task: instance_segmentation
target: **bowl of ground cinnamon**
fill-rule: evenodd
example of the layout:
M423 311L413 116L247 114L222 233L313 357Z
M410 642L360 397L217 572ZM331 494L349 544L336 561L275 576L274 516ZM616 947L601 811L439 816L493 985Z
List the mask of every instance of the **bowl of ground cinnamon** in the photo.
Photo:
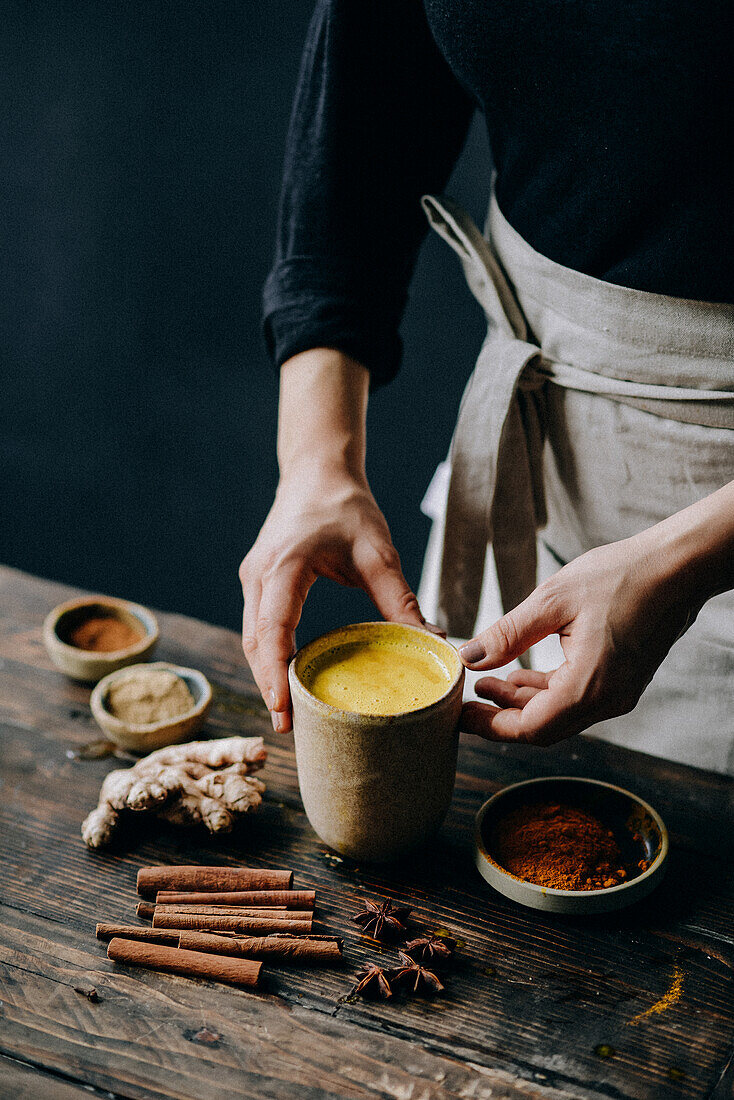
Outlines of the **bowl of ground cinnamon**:
M484 879L505 896L526 906L551 912L575 914L608 912L625 907L652 892L664 873L669 844L667 830L657 811L635 794L605 782L573 777L553 777L524 781L501 790L482 806L476 818L475 862Z
M93 683L115 670L143 660L151 654L158 637L158 625L154 615L145 607L125 600L97 596L77 598L61 604L48 614L43 627L44 643L53 662L64 673L77 680Z

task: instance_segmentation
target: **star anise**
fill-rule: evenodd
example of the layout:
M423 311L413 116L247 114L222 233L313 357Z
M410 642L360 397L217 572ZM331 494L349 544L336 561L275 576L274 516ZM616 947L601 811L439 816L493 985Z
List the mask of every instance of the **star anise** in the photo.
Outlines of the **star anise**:
M401 966L389 972L389 980L394 987L405 987L411 994L425 993L430 995L443 991L444 987L436 974L432 971L425 968L403 951L399 951Z
M409 906L394 907L391 901L388 899L379 904L368 900L364 901L364 910L352 918L355 922L362 926L363 934L369 935L378 940L391 940L398 939L405 933L407 919L411 911Z
M430 935L409 941L403 950L405 954L409 956L417 963L439 963L444 962L450 958L457 945L455 940L449 937L440 937Z
M388 975L382 968L374 964L365 964L357 974L357 982L351 991L370 999L381 999L385 1000L391 998L392 992Z

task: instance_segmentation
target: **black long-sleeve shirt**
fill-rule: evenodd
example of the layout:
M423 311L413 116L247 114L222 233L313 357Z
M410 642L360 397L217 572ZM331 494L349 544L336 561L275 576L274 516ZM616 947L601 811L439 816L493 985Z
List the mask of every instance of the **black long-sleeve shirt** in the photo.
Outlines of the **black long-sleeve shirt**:
M399 327L412 270L427 225L418 201L422 193L442 191L461 149L475 107L484 112L495 169L498 203L510 223L537 251L564 265L616 284L673 296L714 301L734 301L734 240L732 216L732 21L730 0L473 0L318 0L307 37L288 138L275 262L264 291L266 341L277 364L312 346L334 346L367 365L376 384L392 378L400 361Z

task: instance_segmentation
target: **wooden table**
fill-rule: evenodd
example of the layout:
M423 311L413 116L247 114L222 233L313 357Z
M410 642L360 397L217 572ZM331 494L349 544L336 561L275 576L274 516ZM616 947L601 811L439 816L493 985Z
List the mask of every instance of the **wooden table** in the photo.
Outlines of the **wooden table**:
M161 615L160 657L201 668L217 686L211 733L265 734L269 744L266 805L225 840L156 826L121 853L92 855L82 844L78 829L115 759L79 760L73 751L99 737L88 707L89 690L54 671L40 641L45 612L75 590L0 568L0 848L2 859L0 950L0 1097L70 1100L90 1096L218 1098L392 1098L402 1100L593 1097L730 1097L734 1015L734 910L731 875L732 781L583 738L552 751L493 746L465 739L452 811L433 850L391 870L357 866L331 854L311 831L300 804L291 739L272 735L234 634L180 616ZM672 851L667 879L651 898L623 914L575 921L522 909L493 892L472 868L472 818L483 800L502 785L531 775L564 773L604 778L635 790L659 809L671 831ZM319 916L329 930L346 937L345 967L315 971L270 969L262 993L113 965L93 933L97 919L134 922L136 869L155 862L217 862L295 868L297 885L318 888ZM391 1004L343 1001L358 963L377 955L349 920L364 895L410 901L424 925L451 929L464 943L443 998Z

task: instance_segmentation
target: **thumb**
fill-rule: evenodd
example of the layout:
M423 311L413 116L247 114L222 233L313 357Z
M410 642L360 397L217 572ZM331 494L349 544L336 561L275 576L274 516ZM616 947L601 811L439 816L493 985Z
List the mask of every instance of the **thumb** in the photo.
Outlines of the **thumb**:
M565 625L566 618L557 602L551 600L542 588L538 588L524 601L459 649L459 653L465 665L480 670L498 668L517 658L533 645Z
M355 563L365 590L385 620L423 627L426 623L419 606L417 598L409 586L403 575L398 554L392 545L388 544L378 550L371 542L359 548L355 553Z

